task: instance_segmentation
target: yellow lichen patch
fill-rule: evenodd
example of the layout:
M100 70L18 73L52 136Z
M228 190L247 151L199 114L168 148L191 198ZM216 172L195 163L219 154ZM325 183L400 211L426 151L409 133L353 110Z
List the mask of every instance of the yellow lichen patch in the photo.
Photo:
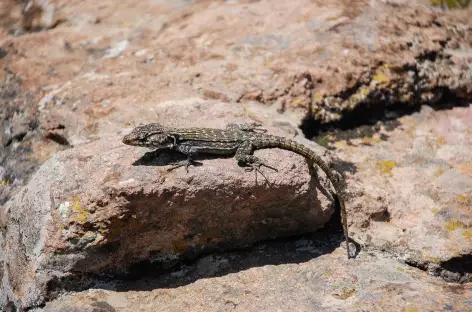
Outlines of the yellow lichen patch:
M372 80L379 83L380 84L386 85L387 84L390 82L390 78L386 75L383 73L377 73L373 76Z
M411 307L407 308L406 309L405 307L404 312L417 312L421 311L417 308Z
M380 138L376 137L371 137L365 136L361 138L361 142L366 145L372 145L374 143L379 143L381 142Z
M467 229L463 231L462 234L464 238L468 240L472 240L472 229Z
M298 97L297 96L294 100L293 98L292 105L299 106L303 104L304 102L302 98Z
M379 168L380 172L385 175L392 175L392 170L397 167L397 163L395 161L389 160L383 160L385 161L380 161L377 163Z
M324 98L322 94L318 93L315 93L313 97L313 99L315 102L319 102L323 100L323 98Z
M429 0L429 3L433 6L443 6L443 5L450 9L459 8L464 8L468 7L471 1L469 0Z
M437 169L434 175L437 177L441 176L446 170L443 168L441 167Z
M440 209L436 208L432 208L431 210L433 214L438 214L440 211Z
M364 98L368 96L370 92L370 90L366 87L361 87L360 89L360 93Z
M341 119L342 115L341 117L341 114L337 113L334 113L330 114L330 117L331 121L335 121Z
M329 140L330 136L328 135L326 135L322 137L317 140L316 142L320 145L324 147L328 147L329 143Z
M466 228L465 224L457 220L453 219L451 220L446 222L445 225L446 229L449 231L454 231L458 229L461 229Z
M245 108L246 114L247 114L249 118L253 119L259 122L259 119L257 118L258 114L253 110L246 107Z
M460 203L467 203L469 199L467 195L465 194L461 194L457 195L457 198Z
M335 144L336 148L346 148L348 146L346 140L338 140L340 141L335 141L334 146Z
M74 217L73 216L73 221L77 223L82 223L86 222L89 212L83 208L80 202L80 199L78 195L74 195L70 203L71 207Z
M438 137L436 141L437 141L438 144L443 145L446 143L446 139L445 138L441 136L442 137Z
M370 91L367 86L361 86L357 92L350 97L348 101L351 107L353 107L363 100L369 95Z
M389 64L385 64L385 65L380 67L376 69L375 73L372 78L372 81L379 83L377 84L385 85L390 83L391 81L390 65Z
M10 185L10 182L7 180L0 180L0 186L6 186Z

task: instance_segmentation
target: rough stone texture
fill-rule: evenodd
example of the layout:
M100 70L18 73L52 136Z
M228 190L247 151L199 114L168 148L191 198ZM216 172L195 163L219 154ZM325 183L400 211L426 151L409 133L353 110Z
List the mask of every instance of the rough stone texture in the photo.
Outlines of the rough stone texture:
M316 229L332 214L331 202L320 189L303 189L300 195L291 191L310 184L304 162L286 152L260 151L270 161L284 160L281 173L269 176L280 184L270 192L261 177L259 185L230 159L209 159L186 176L181 171L164 175L176 178L161 182L163 156L149 166L126 166L144 152L112 142L138 124L157 121L173 125L222 126L235 118L259 120L278 134L295 135L300 124L308 138L333 126L344 130L317 136L318 143L333 149L334 165L347 176L352 194L348 207L351 234L365 250L374 249L379 259L389 256L442 277L443 281L406 269L408 277L391 274L398 262L361 257L347 264L338 260L338 241L314 261L315 271L352 272L377 265L382 268L372 276L381 281L378 288L359 287L355 296L348 287L339 306L320 304L322 308L354 310L387 310L398 307L412 311L438 308L470 311L470 286L449 285L443 280L463 283L471 280L471 111L472 62L470 9L445 12L422 5L407 6L405 1L276 1L179 1L79 1L48 1L61 17L54 29L21 33L13 31L19 15L10 11L11 4L0 1L0 226L3 296L34 305L54 297L60 289L77 289L98 278L83 273L112 271L126 275L126 267L147 256L144 252L170 240L154 235L162 229L151 226L152 219L141 217L148 226L139 227L140 241L117 231L99 232L104 229L125 228L130 234L135 223L125 222L126 212L143 206L143 196L160 196L161 183L177 183L174 195L189 199L190 194L177 191L192 185L203 188L218 185L226 195L234 184L261 197L261 208L288 193L294 202L297 196L317 196L322 206L311 205L309 209L322 209L323 217L310 224L310 216L292 223L282 217L290 226L269 234L265 223L253 224L255 230L241 233L237 241L234 233L222 233L228 244L236 245L274 236ZM270 310L284 306L284 292L290 288L311 292L310 283L300 280L290 265L282 263L266 277L263 269L248 261L250 269L267 280L252 298L237 293L234 300ZM193 298L168 307L172 310L188 310L188 302L210 302L218 279L198 281L207 292L192 287L172 289L172 298ZM292 306L308 310L319 303L317 293L331 294L330 284L317 275L319 288ZM136 297L151 302L149 309L167 306L158 297L166 291L136 288ZM112 246L122 234L125 247L109 249L116 258L97 265L99 246ZM224 264L207 260L201 270L225 274L240 271L235 263L226 271L218 271ZM104 192L110 185L118 189L136 190L136 196L114 203L124 195ZM103 303L99 298L96 310L119 309L122 303ZM175 271L169 276L186 281L190 272ZM60 250L66 255L53 264L49 256ZM425 104L441 110L412 113ZM221 278L237 285L239 273ZM32 172L51 157L48 161L26 187ZM158 269L154 266L142 266L141 275ZM293 261L300 267L315 255ZM196 246L214 247L213 242L197 241ZM108 295L123 301L126 295L121 292ZM237 307L214 305L215 311ZM189 209L196 219L208 217ZM185 236L186 241L195 244L196 236ZM253 199L241 196L243 204L251 203ZM179 243L163 249L186 247ZM212 110L205 110L198 105L212 105ZM66 215L62 221L57 204ZM177 228L168 232L183 236ZM21 193L4 205L19 189ZM257 281L246 280L243 288ZM424 306L411 305L423 299ZM343 280L338 274L329 281ZM402 284L403 277L415 282ZM385 117L391 121L374 124ZM261 221L264 215L250 215ZM280 289L276 296L271 295L273 289ZM58 192L49 193L48 185ZM175 258L166 258L168 266ZM46 284L51 277L57 282ZM249 226L243 222L234 226Z
M450 281L461 282L472 280L472 112L472 106L458 107L443 111L436 111L425 105L420 112L397 119L398 123L394 129L383 127L373 135L337 141L335 154L343 160L354 164L356 172L348 182L356 196L348 203L352 235L364 245L396 254L406 261L426 269Z
M56 13L56 7L62 0L3 0L0 4L0 25L11 34L18 35L24 34L25 32L38 31L52 28L62 21L60 17Z
M38 125L36 104L33 101L33 95L29 93L22 94L20 87L20 82L13 74L6 72L2 85L0 85L0 128L2 131L0 134L0 205L4 204L9 198L11 194L18 190L24 183L28 176L34 172L38 163L36 159L31 157L31 144L40 137L34 133Z
M95 275L121 275L127 273L132 265L144 260L169 267L183 257L190 258L214 250L243 247L261 240L314 231L328 221L333 211L332 198L316 177L311 180L305 159L285 151L277 152L261 151L260 156L280 170L270 174L270 184L239 167L234 159L204 159L204 165L194 168L187 174L184 167L169 173L164 165L174 159L168 155L143 155L147 149L125 146L121 141L122 136L112 136L55 155L38 170L24 189L6 205L8 216L3 250L9 252L3 272L6 282L1 289L17 306L29 307L41 304L43 299L53 297L54 293L73 282L75 290L93 285ZM185 126L185 115L178 116L185 109L191 115L207 116L192 125L203 125L211 119L214 128L244 116L242 108L228 104L197 101L193 104L173 102L159 105L156 110L162 121L169 118Z
M311 124L359 124L374 116L383 115L386 108L407 110L424 103L431 104L449 96L471 99L470 9L443 13L424 6L389 5L382 1L300 1L295 4L291 1L279 1L275 7L271 1L227 2L199 1L193 4L186 1L101 1L98 7L95 1L88 0L78 2L52 1L63 21L53 29L14 37L0 33L0 67L21 80L21 91L33 92L37 106L39 127L29 131L40 135L30 145L31 154L20 163L42 163L56 151L75 146L116 132L129 122L142 119L141 111L159 101L184 99L197 96L221 101L246 103L253 101L275 106L279 111L295 112L299 123L304 116L308 122L303 129L309 132ZM8 176L24 181L23 172L12 170Z
M362 253L356 261L348 261L341 250L328 254L320 255L319 241L303 239L291 241L289 249L270 247L271 256L277 256L276 250L285 257L288 251L306 258L292 263L274 264L263 259L268 257L267 246L262 246L241 258L236 255L210 256L201 259L193 266L174 272L175 275L220 276L222 277L201 278L192 283L167 288L153 289L152 284L142 285L135 288L112 291L113 286L96 289L65 296L52 303L48 303L41 311L53 312L78 311L88 312L97 311L239 311L394 311L459 311L464 312L472 310L472 285L445 284L441 279L428 276L425 272L407 266L377 253ZM228 275L227 268L240 261L252 263L250 267ZM145 291L147 285L151 290Z

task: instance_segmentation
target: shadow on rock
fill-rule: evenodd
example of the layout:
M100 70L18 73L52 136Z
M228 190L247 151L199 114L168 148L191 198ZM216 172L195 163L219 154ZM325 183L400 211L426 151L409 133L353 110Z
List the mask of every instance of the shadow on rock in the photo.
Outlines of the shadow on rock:
M175 163L186 159L185 155L176 151L170 150L155 150L153 151L147 152L132 164L134 166L167 166L171 165ZM234 156L228 156L205 154L199 154L192 158L196 160L201 160L223 158L231 158ZM199 162L195 162L192 166L202 166L203 164Z
M325 254L329 254L338 247L343 238L340 234L321 231L314 234L284 238L255 244L252 248L206 254L196 259L182 260L172 268L166 270L148 261L144 261L136 264L132 267L126 277L120 277L115 280L113 289L119 291L142 290L150 290L158 288L175 288L189 284L203 278L218 277L256 267L260 267L268 265L277 265L302 263Z

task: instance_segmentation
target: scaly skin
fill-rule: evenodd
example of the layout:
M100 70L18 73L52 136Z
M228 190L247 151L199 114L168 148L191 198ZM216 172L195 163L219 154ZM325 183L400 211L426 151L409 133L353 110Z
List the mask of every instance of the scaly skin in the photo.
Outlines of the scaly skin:
M188 166L194 164L193 157L197 154L202 153L220 155L234 155L239 164L248 167L248 171L255 170L260 173L260 167L264 166L276 170L252 154L257 149L278 148L291 151L304 157L321 168L325 173L336 191L340 204L342 220L348 258L351 258L347 222L347 215L345 207L345 183L341 176L330 168L315 152L306 146L289 139L267 134L255 124L229 124L226 129L200 128L179 128L167 127L153 123L137 127L122 139L124 144L136 146L142 146L154 149L172 149L187 155L187 160L175 164L170 170L183 166L188 170Z

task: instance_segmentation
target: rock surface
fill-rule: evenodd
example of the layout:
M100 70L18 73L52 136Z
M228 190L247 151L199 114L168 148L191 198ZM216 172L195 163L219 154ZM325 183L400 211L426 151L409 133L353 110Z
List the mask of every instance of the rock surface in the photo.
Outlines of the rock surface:
M147 310L186 310L190 307L214 310L277 309L386 310L425 311L437 308L471 311L470 294L472 247L471 101L472 97L471 9L443 11L422 5L407 5L405 1L278 1L276 6L270 1L100 1L49 1L41 3L55 6L60 22L24 33L14 31L15 12L6 13L16 1L0 3L0 198L2 306L13 310L13 305L33 307L56 297L62 290L76 290L98 282L109 291L73 293L44 307L53 310L137 310L141 299L149 303ZM137 124L159 121L166 124L222 127L236 119L261 121L271 132L291 137L302 133L328 148L331 153L311 144L347 177L351 193L348 205L350 233L364 251L354 261L344 261L338 241L301 243L296 239L288 240L286 245L325 247L298 257L298 251L264 245L266 262L243 260L239 254L214 254L189 264L176 261L227 247L239 247L269 238L312 231L326 223L334 210L325 179L310 179L304 161L287 152L260 151L260 155L279 166L280 173L269 173L274 189L236 165L234 159L207 159L187 175L182 170L167 174L163 165L175 155L139 159L145 150L120 145L119 138ZM158 207L166 209L165 219L153 219L151 212ZM138 277L156 271L147 289ZM196 268L167 272L168 266L175 264ZM211 232L213 240L203 240L198 230ZM331 229L324 236L334 239L339 231ZM263 267L274 256L279 266ZM221 231L226 222L239 231ZM139 280L116 285L118 278ZM430 277L411 266L443 278ZM232 299L218 302L227 293ZM206 209L196 209L204 200ZM179 286L169 291L158 288ZM157 250L167 257L155 256ZM125 288L136 293L120 292Z
M6 204L7 218L3 253L9 253L2 272L9 282L3 284L4 302L13 301L16 306L27 308L40 305L45 298L53 298L55 293L74 284L73 289L89 288L106 275L110 276L127 274L138 262L148 262L164 267L216 250L249 246L258 241L318 230L327 222L334 210L331 196L316 177L311 180L305 159L285 151L277 152L261 151L260 156L271 164L277 164L279 171L271 174L269 183L239 167L234 159L205 159L205 165L190 169L189 174L183 167L169 173L165 165L172 161L172 155L143 154L148 149L126 146L121 141L122 136L112 136L55 155L36 172L27 186ZM157 106L155 111L165 119L169 117L185 126L185 116L177 117L185 109L189 115L204 115L208 111L214 127L238 119L244 112L241 107L227 104L196 101L192 104L171 102ZM205 126L204 121L191 124Z
M280 1L276 7L269 1L213 2L204 0L191 5L186 1L143 2L133 0L119 1L101 1L98 7L95 1L87 0L76 3L49 1L57 6L58 13L66 20L48 31L28 33L21 36L0 36L0 77L4 81L18 80L20 84L15 100L22 101L26 94L34 99L33 116L20 108L15 119L8 115L0 126L9 129L12 123L30 124L26 136L17 138L17 145L25 150L18 167L37 166L56 152L117 132L129 122L143 122L154 118L147 110L157 102L195 97L246 104L252 101L266 104L292 115L297 124L305 117L302 127L311 139L312 128L322 128L326 125L357 125L384 115L385 108L411 110L422 104L442 103L441 99L453 97L471 99L470 10L461 10L444 13L422 6L388 5L381 1L333 1L328 5L318 1ZM23 182L29 174L14 168L7 170L10 185L16 179ZM17 154L9 147L1 156L10 158Z
M188 285L144 291L145 286L115 291L101 289L97 289L66 296L46 305L42 311L54 312L77 311L89 312L96 311L169 311L465 311L470 311L471 307L472 286L447 284L436 278L429 276L424 272L407 266L377 253L363 253L354 261L348 261L341 249L333 253L319 256L319 241L302 239L292 241L290 251L297 254L307 256L304 260L294 257L297 262L275 265L271 263L258 263L259 259L267 258L268 249L264 245L242 258L233 255L221 256L209 256L199 260L195 266L178 271L173 274L187 275L191 272L200 276L208 275L208 270L217 270L213 275L219 276L222 272L227 273L222 277L202 278ZM252 263L251 268L228 274L226 268L236 262L245 260ZM271 255L276 254L277 247L270 246ZM279 252L285 255L287 250L281 247Z
M349 184L357 195L349 205L351 220L351 233L363 245L387 251L414 265L419 266L450 281L459 282L472 281L472 125L472 106L458 107L445 111L436 111L424 105L420 112L396 119L397 125L393 128L388 129L388 125L378 125L380 129L377 133L360 138L340 139L335 142L336 149L335 154L342 159L355 165L356 171Z

